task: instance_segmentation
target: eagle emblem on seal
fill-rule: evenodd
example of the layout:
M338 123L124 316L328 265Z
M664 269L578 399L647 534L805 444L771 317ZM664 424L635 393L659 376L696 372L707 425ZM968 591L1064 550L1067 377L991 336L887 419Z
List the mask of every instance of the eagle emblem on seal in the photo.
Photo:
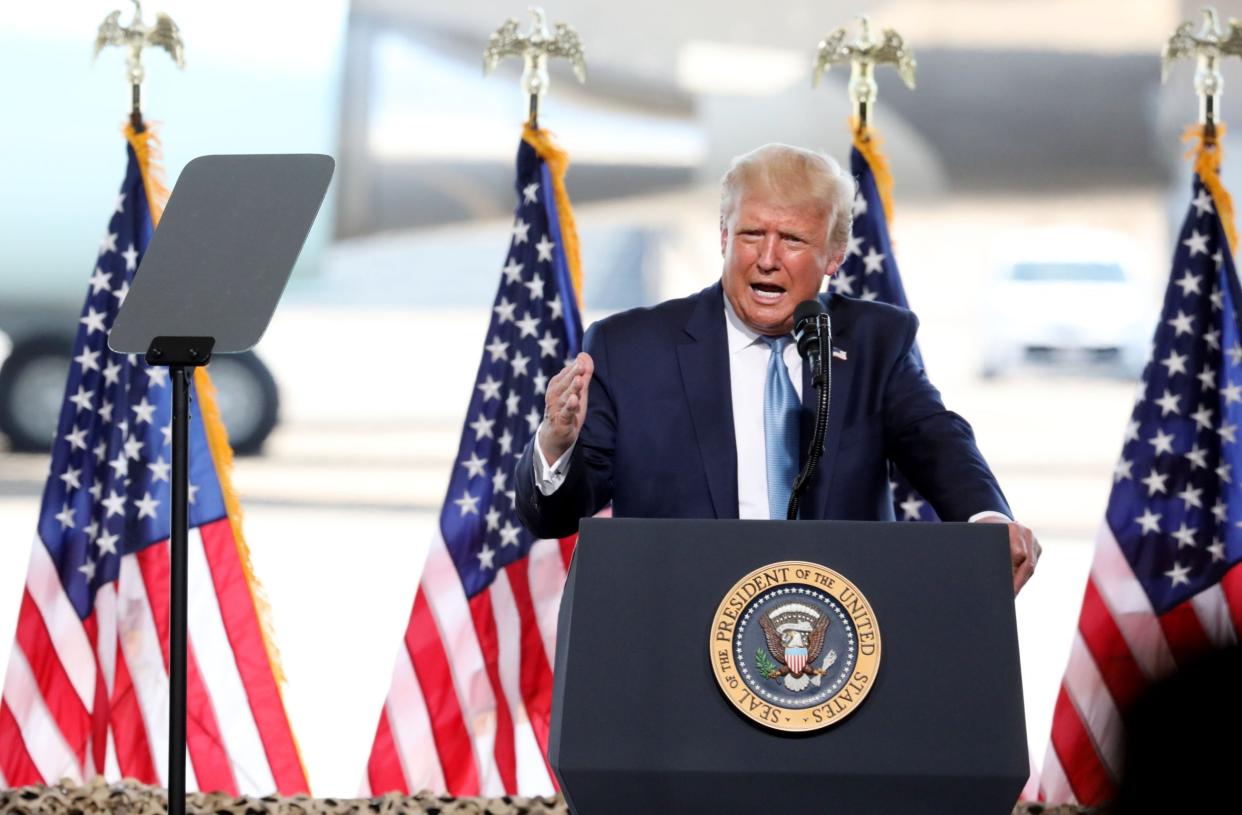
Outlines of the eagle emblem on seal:
M759 622L766 639L767 653L762 648L757 652L756 667L768 680L779 680L790 691L799 692L811 685L818 687L822 676L837 659L835 651L829 650L818 667L814 664L820 659L830 621L827 615L808 605L794 602L782 605L760 617Z

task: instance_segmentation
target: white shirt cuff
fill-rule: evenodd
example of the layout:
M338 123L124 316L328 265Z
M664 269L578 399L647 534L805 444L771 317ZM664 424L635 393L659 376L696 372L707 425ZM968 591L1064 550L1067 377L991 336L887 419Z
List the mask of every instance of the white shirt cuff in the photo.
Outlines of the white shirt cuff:
M971 523L977 522L986 518L997 518L1009 523L1013 523L1013 519L1001 512L992 510L989 510L973 514L967 521Z
M533 456L535 485L543 495L551 495L562 485L567 475L569 459L575 446L576 442L552 464L548 463L538 442L538 434L543 425L541 421L540 428L536 432L534 447L535 456Z

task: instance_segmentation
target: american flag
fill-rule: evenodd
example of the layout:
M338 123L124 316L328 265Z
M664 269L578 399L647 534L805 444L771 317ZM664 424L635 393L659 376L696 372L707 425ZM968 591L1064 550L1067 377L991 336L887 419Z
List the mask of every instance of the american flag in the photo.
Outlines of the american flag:
M517 156L517 204L510 243L449 486L382 713L367 768L364 793L429 790L457 795L539 794L555 788L545 757L550 717L556 617L574 540L534 540L517 519L513 478L515 462L541 421L547 382L581 347L582 330L578 307L576 235L563 181L567 157L553 146L545 132L527 129Z
M148 368L139 358L110 352L106 339L158 219L161 187L151 174L152 136L128 131L128 167L99 253L82 312L19 614L16 641L10 653L0 705L0 785L17 786L96 777L167 783L171 392L167 368ZM278 677L243 543L235 532L236 500L229 492L226 468L231 457L205 372L194 385L190 433L188 739L187 788L243 794L306 792L307 782L282 701Z
M871 130L857 135L850 157L851 171L857 182L858 187L853 207L854 220L844 262L829 282L833 292L866 300L875 300L909 308L888 230L885 196L880 193L880 184L891 185L887 164L880 153L878 141ZM890 466L890 485L896 518L906 521L938 521L938 517L929 503L921 497L895 467ZM912 351L921 366L922 358L916 343ZM880 176L879 182L872 162L877 163Z
M1124 437L1104 521L1100 529L1068 665L1056 702L1050 741L1039 783L1039 796L1047 801L1097 805L1114 799L1121 770L1124 715L1144 689L1209 650L1234 644L1242 627L1242 571L1234 567L1242 557L1242 455L1238 436L1242 423L1242 348L1238 320L1239 286L1233 259L1212 186L1220 190L1218 178L1195 174L1192 202L1180 233L1152 351Z

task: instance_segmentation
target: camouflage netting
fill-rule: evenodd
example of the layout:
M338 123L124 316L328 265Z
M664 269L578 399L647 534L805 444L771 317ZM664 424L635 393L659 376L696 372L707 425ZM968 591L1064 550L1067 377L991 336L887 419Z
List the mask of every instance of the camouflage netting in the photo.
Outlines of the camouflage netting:
M422 793L412 796L393 794L371 799L313 799L305 796L252 798L196 793L187 797L187 813L205 815L415 815L568 815L568 810L560 796L545 798L451 798ZM167 812L165 790L131 781L109 784L97 779L83 786L66 781L50 787L36 786L0 791L0 812L36 815L162 815ZM1014 808L1014 815L1102 815L1099 810L1063 806L1047 807L1037 804L1021 804Z
M307 796L250 798L216 794L195 793L187 796L186 812L208 815L423 815L569 815L561 798L451 798L422 793L412 796L393 794L371 799L314 799ZM0 813L16 813L34 815L161 815L167 812L166 790L127 780L110 785L97 778L84 786L65 781L51 787L35 786L0 791Z

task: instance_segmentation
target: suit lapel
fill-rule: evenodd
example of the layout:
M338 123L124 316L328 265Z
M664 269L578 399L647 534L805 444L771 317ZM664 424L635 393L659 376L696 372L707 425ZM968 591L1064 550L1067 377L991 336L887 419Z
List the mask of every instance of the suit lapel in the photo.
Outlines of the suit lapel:
M685 330L689 339L677 348L680 370L716 518L738 518L737 458L732 409L729 362L722 288L717 284L702 292Z
M833 319L832 349L845 352L847 359L832 358L831 363L831 393L829 405L829 420L820 462L803 501L803 518L826 519L828 499L836 472L837 452L841 439L841 428L850 389L854 366L847 329L832 308L834 300L830 295L822 295ZM800 464L805 465L806 451L813 434L818 394L811 381L810 365L803 363L802 404L800 429L803 449L800 455Z

